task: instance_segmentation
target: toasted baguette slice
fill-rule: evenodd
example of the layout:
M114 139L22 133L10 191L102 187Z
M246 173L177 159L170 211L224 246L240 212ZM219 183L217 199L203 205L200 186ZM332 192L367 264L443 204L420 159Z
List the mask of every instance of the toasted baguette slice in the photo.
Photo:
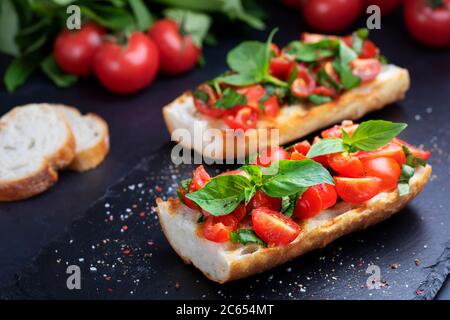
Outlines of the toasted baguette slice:
M302 105L295 105L282 107L279 114L274 121L267 118L258 120L257 129L269 129L274 128L279 129L279 141L273 141L266 144L260 143L259 147L263 149L270 144L286 144L320 129L347 119L356 120L368 113L382 108L387 105L403 98L410 85L409 74L407 70L393 65L386 65L375 80L344 93L337 100L318 106L309 107ZM190 134L192 140L184 140L177 137L171 136L185 147L195 150L201 154L205 155L206 145L211 142L211 138L207 136L203 137L203 142L192 141L199 138L193 133L213 128L223 130L227 128L222 119L216 119L203 115L196 110L191 92L187 92L163 108L163 114L168 131L173 134L176 129L186 129ZM223 137L216 149L223 151L207 156L214 159L224 159L237 154L236 140Z
M76 141L76 154L74 159L69 166L70 169L81 172L95 168L104 160L109 150L109 132L107 123L99 116L93 113L89 113L83 116L77 108L56 104L52 106L63 113L67 120L74 134Z
M11 201L29 198L46 190L56 182L58 178L57 170L64 168L70 164L75 157L76 141L68 124L63 116L49 105L45 104L32 104L14 108L0 119L0 201Z
M197 220L199 213L190 209L182 204L179 200L170 198L166 202L157 198L157 211L163 232L173 248L186 263L191 263L203 272L209 279L221 283L246 277L267 270L312 250L324 247L335 239L360 229L364 229L386 219L403 208L410 201L424 188L432 172L431 166L417 168L414 175L410 181L410 194L400 197L397 191L381 193L365 203L353 205L341 202L332 208L324 211L317 216L302 223L302 233L290 245L265 248L255 244L241 245L229 243L222 244L209 241L199 236Z

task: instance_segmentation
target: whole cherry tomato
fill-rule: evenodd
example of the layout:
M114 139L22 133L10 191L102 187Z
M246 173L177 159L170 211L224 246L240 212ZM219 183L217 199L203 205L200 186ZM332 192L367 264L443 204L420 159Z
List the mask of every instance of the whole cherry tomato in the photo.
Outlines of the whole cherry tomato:
M381 64L378 59L356 59L351 63L352 67L352 73L357 76L364 82L366 82L374 80L380 72L381 70Z
M363 165L359 158L354 155L350 154L347 152L342 152L340 153L328 154L328 163L330 167L340 175L347 177L354 177L352 178L361 177L364 175L364 170Z
M270 209L272 210L279 211L281 207L281 199L268 196L263 191L259 190L258 190L247 205L246 208L248 213L254 209L261 207L265 207Z
M211 241L220 243L230 241L230 232L236 230L238 226L239 222L237 218L233 215L229 214L222 216L209 216L204 223L202 227L203 232L203 236L207 239Z
M379 6L381 11L382 16L388 15L397 9L403 1L404 0L365 0L366 6L375 5ZM404 2L409 1L407 0Z
M122 46L114 41L108 40L104 42L97 51L94 58L94 70L97 77L105 87L114 92L124 94L135 92L142 89L150 84L154 79L157 73L159 65L159 54L156 46L153 41L146 35L140 32L133 32L129 38L127 46Z
M393 189L397 187L398 182L401 172L401 168L397 161L391 158L383 157L379 157L381 158L369 159L363 162L364 169L366 176L377 177L381 179L380 187L380 191L388 191Z
M380 192L380 186L381 182L379 178L373 177L354 178L340 177L335 177L336 191L340 198L347 202L351 203L355 203L364 202L371 199Z
M265 167L271 166L270 165L274 162L275 162L279 160L286 160L290 159L290 155L289 154L284 148L280 147L270 147L261 152L258 156L256 161L258 165Z
M192 69L198 61L201 54L201 49L195 45L190 35L188 34L183 34L183 30L180 31L178 24L174 20L166 19L161 19L154 23L150 29L149 34L155 42L158 48L160 55L160 69L163 74L171 75L180 74Z
M240 129L244 130L252 129L256 128L256 125L258 117L258 111L255 110L255 108L248 106L237 106L233 108L226 111L223 118L224 121L227 126L232 129Z
M104 28L92 22L88 22L82 26L80 30L70 31L72 30L65 29L59 33L55 40L53 49L54 57L58 65L63 71L80 76L85 76L92 73L92 69L93 59L96 51L100 46L102 42L102 37L106 32Z
M351 25L359 17L362 12L363 6L362 0L307 0L303 7L303 11L304 17L309 24L316 29L323 32L333 33L342 31Z
M264 207L260 207L252 211L252 222L255 233L264 241L271 245L286 245L295 240L301 231L300 226L291 219L277 211L274 211Z
M423 0L409 0L405 1L404 20L409 31L414 38L423 44L433 47L443 47L450 46L450 0L433 1L437 3L435 7L431 5L431 1Z

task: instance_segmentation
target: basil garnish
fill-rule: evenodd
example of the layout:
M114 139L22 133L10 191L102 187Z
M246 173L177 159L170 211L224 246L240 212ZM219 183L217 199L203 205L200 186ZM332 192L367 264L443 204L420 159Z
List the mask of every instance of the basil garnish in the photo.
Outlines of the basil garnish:
M267 244L258 237L253 230L247 229L240 229L236 231L232 231L230 234L230 238L231 242L236 243L246 244L249 243L255 243L262 246L267 246Z

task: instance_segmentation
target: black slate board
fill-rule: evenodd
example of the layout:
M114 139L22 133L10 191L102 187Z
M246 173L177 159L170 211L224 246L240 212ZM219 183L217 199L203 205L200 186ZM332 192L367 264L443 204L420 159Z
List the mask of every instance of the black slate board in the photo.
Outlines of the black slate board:
M422 194L403 211L389 220L368 230L345 237L323 250L311 253L264 274L241 281L220 286L208 281L193 267L185 266L167 244L152 211L155 183L150 177L160 180L163 195L168 195L172 177L167 173L170 144L164 144L168 137L164 130L159 108L183 90L224 70L224 53L243 38L264 38L266 34L247 31L238 33L228 29L220 46L206 49L206 68L175 79L159 79L151 88L134 97L115 97L102 90L94 81L86 80L68 90L57 90L39 76L12 96L0 91L0 103L9 106L36 101L72 102L86 112L94 110L104 116L111 125L113 149L105 164L95 171L81 175L64 173L57 188L27 202L0 205L0 296L4 298L155 298L159 299L190 298L318 298L345 299L382 298L392 299L433 298L449 270L448 254L450 197L448 197L450 112L447 106L450 96L450 52L425 49L417 45L405 34L398 14L383 20L382 30L373 33L373 38L392 61L408 68L411 72L412 86L405 100L367 117L407 122L409 126L403 137L409 141L424 145L433 151L432 163L435 176ZM269 8L272 16L269 28L280 25L277 41L282 44L296 37L299 30L305 30L296 13L273 6ZM80 265L82 272L82 291L70 291L65 288L66 262ZM365 270L370 263L378 264L387 286L380 290L363 289L367 277ZM127 171L142 156L142 163L84 214L84 210L110 184ZM47 247L48 242L76 217L82 217L70 229ZM24 271L19 271L40 248L45 248ZM145 190L140 203L137 183L145 183ZM124 221L119 220L128 207L134 213ZM191 168L187 166L179 169L186 176ZM14 273L18 279L6 287ZM108 215L105 202L113 206ZM415 263L415 258L421 260L418 267ZM393 262L399 268L390 269ZM1 59L1 66L5 66L6 60ZM129 228L120 232L124 224ZM90 271L91 264L97 271ZM109 239L104 246L103 239Z

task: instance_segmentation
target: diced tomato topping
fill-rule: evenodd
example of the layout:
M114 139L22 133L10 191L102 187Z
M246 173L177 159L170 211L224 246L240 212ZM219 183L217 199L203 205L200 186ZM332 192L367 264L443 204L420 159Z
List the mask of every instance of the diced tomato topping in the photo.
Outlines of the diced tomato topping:
M271 49L275 56L277 56L281 55L281 51L279 47L276 44L272 43L271 44Z
M318 189L322 199L322 209L327 209L335 205L337 200L337 195L336 190L334 185L326 184L322 184L314 186L317 190Z
M179 193L185 205L194 210L198 210L198 206L191 200L186 197L186 192L183 187L179 187L178 190Z
M247 213L245 205L241 204L237 206L237 208L230 214L234 215L239 222L243 220L247 215Z
M218 217L214 216L209 216L204 223L202 227L203 235L205 238L211 241L220 243L230 241L230 232L236 230L238 226L239 222L237 218L233 215L229 215L219 216Z
M323 156L318 156L311 159L321 164L322 166L327 167L328 167L328 160L327 155L321 155ZM317 136L316 136L313 141L313 145L319 141L321 140L321 138Z
M368 59L377 57L379 53L379 50L371 40L366 39L363 44L363 47L359 56L360 59ZM343 38L343 41L350 47L352 47L352 37L351 35Z
M381 179L380 187L380 191L388 191L393 189L397 187L398 182L401 172L401 168L397 161L391 158L383 157L378 158L364 160L363 162L364 169L366 176L377 177Z
M331 97L335 97L337 95L337 91L333 88L331 88L323 86L319 86L315 88L314 89L312 93L318 95Z
M196 89L203 92L207 94L209 98L206 102L194 96L194 105L199 112L208 116L212 117L219 118L223 116L225 112L225 110L217 108L213 106L218 99L217 95L214 90L210 85L206 84L202 84Z
M324 138L342 138L342 129L343 129L351 136L357 128L359 124L352 124L354 123L350 121L346 121L341 125L336 125L326 130L322 131L321 136Z
M271 117L273 118L277 116L279 111L279 105L278 98L275 96L273 96L269 98L263 103L264 108L264 112L266 116Z
M383 157L391 158L397 161L400 166L406 163L406 158L401 146L401 145L391 142L376 150L368 152L364 151L359 151L356 155L360 160L364 161L368 159L373 159Z
M274 162L278 161L279 160L287 160L291 159L289 154L284 148L280 147L270 147L261 152L258 156L256 161L258 165L265 167L267 167Z
M351 62L352 68L352 73L358 77L364 82L366 82L374 80L380 72L381 70L381 64L378 59L356 59Z
M406 146L414 156L423 159L424 161L428 160L431 155L431 152L422 150L398 138L394 138L392 142L400 146Z
M306 140L303 141L298 143L296 143L292 148L292 149L306 156L309 151L311 147L311 144Z
M278 56L272 59L271 58L269 71L271 75L277 78L282 80L286 80L289 76L293 70L297 63L293 60L291 60L284 56Z
M299 219L308 219L313 217L320 213L323 204L319 189L314 187L310 187L300 196L297 202L296 206L294 210L294 216Z
M243 95L247 98L247 103L246 105L254 108L255 110L260 111L259 104L260 101L262 97L266 94L266 90L262 86L258 84L259 85L254 85L237 89L237 92Z
M381 179L374 177L353 178L341 177L335 177L336 191L339 197L345 201L351 203L358 203L363 202L369 200L380 192Z
M301 98L305 98L309 96L313 93L314 88L316 87L316 83L309 71L305 66L301 65L297 65L298 71L297 79L294 80L291 85L291 93L296 97Z
M189 192L194 192L200 189L210 181L211 179L209 175L204 168L202 164L194 170L193 175L192 181L189 187Z
M340 153L328 154L328 163L331 168L340 175L346 177L350 177L355 178L364 176L364 169L362 163L359 158L346 152Z
M234 129L239 129L246 130L256 128L256 125L258 117L258 113L254 108L247 106L238 106L233 108L226 111L223 119L225 123L229 128Z
M279 211L281 207L281 199L268 196L263 191L259 190L258 190L247 205L246 207L247 213L248 213L254 209L261 207L265 207L270 209L271 210Z
M302 160L309 159L304 155L303 154L296 151L295 151L291 153L290 160Z
M286 245L295 240L301 231L300 226L291 219L279 212L271 210L262 206L252 211L252 222L255 233L264 241L271 245Z

